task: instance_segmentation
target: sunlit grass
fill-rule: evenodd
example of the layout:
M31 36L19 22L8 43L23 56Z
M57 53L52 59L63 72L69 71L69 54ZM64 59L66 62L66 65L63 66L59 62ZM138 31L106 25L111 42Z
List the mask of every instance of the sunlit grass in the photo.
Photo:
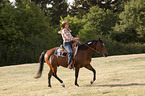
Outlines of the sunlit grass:
M145 54L138 54L134 55L128 55L116 56L112 56L105 58L104 57L98 58L93 58L91 64L96 70L97 72L97 79L92 86L89 81L92 80L93 76L92 72L84 68L81 69L79 75L78 82L80 86L79 88L74 85L74 71L65 68L59 67L58 71L58 75L64 82L66 86L64 89L60 84L53 76L51 80L52 86L52 88L48 88L47 85L47 74L49 71L49 67L45 64L42 76L40 79L34 79L33 76L34 76L36 72L38 67L36 63L35 64L20 66L0 67L0 96L103 96L101 95L110 96L145 96Z

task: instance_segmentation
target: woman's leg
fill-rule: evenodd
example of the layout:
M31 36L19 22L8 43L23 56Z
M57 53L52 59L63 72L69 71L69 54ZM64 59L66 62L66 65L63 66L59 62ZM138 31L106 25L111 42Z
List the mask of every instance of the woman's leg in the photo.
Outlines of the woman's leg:
M63 45L63 46L66 50L68 53L68 66L70 64L72 56L73 56L72 45L72 43L70 42L65 42Z

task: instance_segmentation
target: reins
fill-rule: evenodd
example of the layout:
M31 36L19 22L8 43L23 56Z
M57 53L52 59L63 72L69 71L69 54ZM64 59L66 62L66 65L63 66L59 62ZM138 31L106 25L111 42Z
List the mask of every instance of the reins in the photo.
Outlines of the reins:
M81 44L83 44L92 50L100 54L100 52L89 46L83 42L79 41L77 41Z

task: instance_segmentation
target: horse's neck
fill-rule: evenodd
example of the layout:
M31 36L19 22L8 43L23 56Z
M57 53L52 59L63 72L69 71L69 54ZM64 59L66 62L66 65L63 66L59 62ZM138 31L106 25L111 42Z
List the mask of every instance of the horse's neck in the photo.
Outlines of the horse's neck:
M89 55L87 56L92 56L92 55L94 52L92 49L88 48L87 54Z
M81 55L83 52L84 56L84 57L89 58L91 58L93 53L95 52L89 48L87 49L82 51L82 49L81 52L82 52Z

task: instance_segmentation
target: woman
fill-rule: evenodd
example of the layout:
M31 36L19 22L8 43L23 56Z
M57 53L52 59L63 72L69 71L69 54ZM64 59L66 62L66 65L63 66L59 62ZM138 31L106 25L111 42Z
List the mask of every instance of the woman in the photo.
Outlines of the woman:
M58 33L62 35L63 41L63 46L66 50L68 53L68 62L68 68L72 68L72 66L70 66L69 65L71 65L70 62L71 64L71 59L73 56L72 45L72 41L75 41L79 39L80 38L74 38L71 34L70 32L72 31L68 28L69 26L69 22L65 20L65 21L62 22L61 27L62 30L58 32Z

